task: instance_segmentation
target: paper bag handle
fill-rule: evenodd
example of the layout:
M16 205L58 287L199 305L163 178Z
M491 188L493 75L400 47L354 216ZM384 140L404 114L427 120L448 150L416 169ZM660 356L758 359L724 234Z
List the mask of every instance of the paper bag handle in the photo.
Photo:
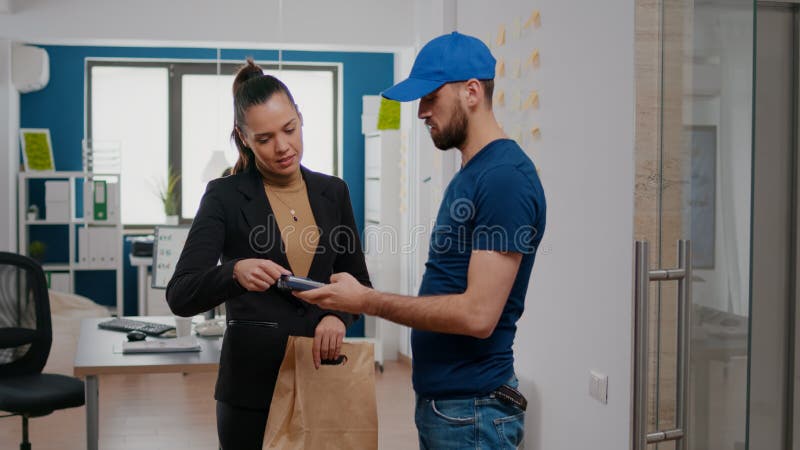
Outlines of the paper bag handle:
M346 363L348 359L346 355L341 354L338 358L334 359L325 359L321 360L321 364L324 365L342 365Z

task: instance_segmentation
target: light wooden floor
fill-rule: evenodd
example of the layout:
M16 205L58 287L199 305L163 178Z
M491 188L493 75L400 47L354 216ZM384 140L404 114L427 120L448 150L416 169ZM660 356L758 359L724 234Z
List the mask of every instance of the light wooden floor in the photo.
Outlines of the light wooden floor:
M100 448L104 450L177 449L217 449L215 417L215 403L212 396L216 374L153 374L149 375L113 375L100 377ZM404 364L387 360L384 374L376 373L376 386L379 414L379 434L380 448L386 450L417 448L416 433L413 423L413 393L410 383L410 369ZM30 438L34 450L81 450L86 448L85 429L85 407L58 411L45 417L30 420ZM17 449L21 435L21 420L18 416L0 420L0 449Z
M99 377L100 388L100 450L217 449L214 391L215 373L203 374L187 374L110 375ZM414 396L410 379L411 371L407 364L387 360L383 374L376 371L376 386L379 421L379 449L391 450L417 448L417 437L413 421ZM29 423L30 440L34 450L86 450L85 406L56 412L48 416L31 419ZM74 310L60 317L53 316L53 344L45 372L71 374L77 339L79 316L93 313ZM21 419L17 417L0 418L0 450L17 449L21 438Z

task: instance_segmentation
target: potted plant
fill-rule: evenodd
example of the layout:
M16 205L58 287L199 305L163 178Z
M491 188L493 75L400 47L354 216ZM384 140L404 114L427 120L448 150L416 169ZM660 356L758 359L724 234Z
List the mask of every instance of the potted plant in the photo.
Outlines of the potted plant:
M36 240L31 242L28 249L28 253L30 257L37 261L41 263L43 260L47 247L45 243L41 241Z
M170 166L168 169L168 174L166 182L161 184L158 189L158 196L162 203L166 217L166 223L172 225L178 225L178 211L180 199L177 190L177 186L180 179L180 175L176 174Z

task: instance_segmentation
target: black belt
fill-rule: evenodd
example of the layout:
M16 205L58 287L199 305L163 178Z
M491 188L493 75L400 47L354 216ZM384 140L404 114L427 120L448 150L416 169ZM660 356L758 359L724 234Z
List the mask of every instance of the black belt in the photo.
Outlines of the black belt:
M514 405L524 411L527 409L527 401L523 394L516 389L507 385L500 385L492 394L498 399L508 404Z

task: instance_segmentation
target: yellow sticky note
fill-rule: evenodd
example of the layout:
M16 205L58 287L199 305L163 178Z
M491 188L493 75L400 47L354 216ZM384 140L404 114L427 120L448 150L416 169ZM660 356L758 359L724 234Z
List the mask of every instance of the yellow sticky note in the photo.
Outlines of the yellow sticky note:
M505 44L506 38L506 30L504 25L500 25L498 34L496 42L497 46L501 46Z
M531 66L534 67L538 67L540 62L540 54L539 49L534 49L531 53L528 60Z
M531 135L535 138L537 138L541 136L541 132L540 128L535 126L536 127L531 128L530 133L531 131Z
M497 64L496 71L496 76L497 78L504 77L505 75L505 63L504 59L500 58Z
M529 18L524 25L524 28L531 28L529 27L534 26L538 27L541 26L541 15L539 10L534 10Z
M496 96L496 102L498 106L504 106L505 104L505 93L503 90L499 90Z
M525 103L524 108L525 109L527 109L531 107L535 107L538 108L539 104L539 99L538 92L536 91L532 91L529 95Z

